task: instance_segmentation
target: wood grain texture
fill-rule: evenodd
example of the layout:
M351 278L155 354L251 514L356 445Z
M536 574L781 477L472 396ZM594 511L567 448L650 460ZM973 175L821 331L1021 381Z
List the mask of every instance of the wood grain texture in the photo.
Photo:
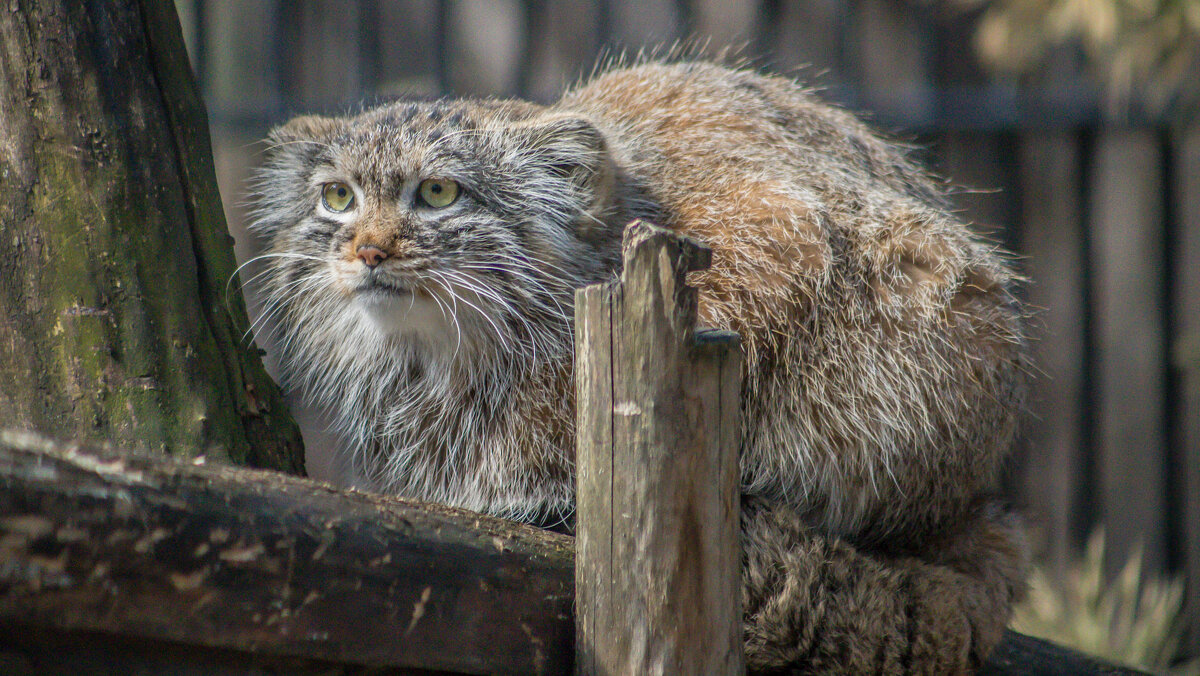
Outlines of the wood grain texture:
M1158 137L1149 132L1111 131L1098 137L1092 174L1091 199L1093 287L1097 373L1097 465L1100 475L1098 524L1106 527L1106 565L1110 574L1120 570L1136 547L1143 547L1146 565L1152 570L1162 570L1166 561L1166 503L1165 376L1163 287L1162 174Z
M572 620L574 557L569 537L463 511L350 491L278 473L187 463L164 457L58 443L34 435L0 431L0 674L149 673L230 674L295 673L342 674L380 673L565 674L573 670L575 625ZM1117 673L1064 649L1010 632L988 663L988 674ZM581 591L577 610L581 622L589 618L584 606L604 606L613 600ZM615 610L608 616L629 625L631 617Z
M612 354L611 289L596 285L579 290L576 295L576 380L577 412L576 495L577 505L590 514L612 503L613 496L612 411ZM576 571L576 635L578 645L585 645L586 637L595 636L616 621L611 585L603 577L613 569L613 525L610 519L589 519L586 526L579 524L577 508L576 558L590 563L588 567ZM595 673L601 665L595 651L577 655L576 666L579 673Z
M567 537L464 511L351 492L276 473L186 463L125 452L55 444L33 435L0 432L0 627L36 627L55 632L98 632L137 641L185 644L200 649L282 657L371 666L422 668L466 673L561 674L572 669L572 541Z
M739 430L740 352L735 333L695 331L696 291L683 283L685 272L708 267L711 251L663 229L636 222L625 229L624 268L619 283L588 288L577 293L578 508L576 585L579 592L577 645L579 674L741 673L744 669L741 640L738 460Z
M381 671L389 676L449 676L455 672L390 667L385 670L351 663L309 659L261 652L253 653L113 635L100 632L56 631L41 627L18 624L0 627L0 672L6 676L66 676L127 674L141 676L264 676L272 674L284 674L291 676L378 676Z

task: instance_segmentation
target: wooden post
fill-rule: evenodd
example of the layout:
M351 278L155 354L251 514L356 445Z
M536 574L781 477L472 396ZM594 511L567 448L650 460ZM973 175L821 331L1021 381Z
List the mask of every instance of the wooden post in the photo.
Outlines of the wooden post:
M1175 236L1171 245L1177 253L1174 274L1174 334L1172 338L1172 361L1179 389L1174 402L1176 419L1179 423L1176 463L1181 470L1180 484L1182 533L1179 541L1183 550L1183 564L1186 594L1185 605L1189 636L1184 642L1185 656L1200 659L1200 267L1194 263L1200 260L1200 125L1184 131L1176 141L1176 193L1179 203Z
M1086 464L1087 443L1084 438L1085 396L1087 385L1086 342L1086 280L1080 272L1085 266L1086 233L1080 196L1081 164L1077 133L1037 131L1025 135L1019 148L1022 200L1020 253L1028 257L1026 268L1036 283L1030 285L1028 299L1032 307L1047 308L1040 316L1040 338L1033 343L1035 361L1046 375L1035 379L1032 399L1039 423L1029 426L1027 459L1023 467L1022 493L1029 506L1031 519L1043 529L1044 554L1057 581L1065 579L1068 563L1078 556L1080 538L1077 532L1087 487Z
M1096 466L1099 473L1099 519L1106 531L1105 571L1113 578L1140 545L1146 569L1165 571L1168 557L1168 475L1167 438L1162 424L1167 408L1164 372L1166 311L1163 302L1163 177L1160 141L1151 131L1107 131L1097 137L1091 178L1090 245L1095 353L1096 438Z
M576 293L577 491L576 601L576 670L582 674L730 674L743 672L739 534L740 352L736 333L695 329L697 292L684 284L685 273L709 267L712 251L694 241L636 221L624 231L624 270L618 282L588 287Z

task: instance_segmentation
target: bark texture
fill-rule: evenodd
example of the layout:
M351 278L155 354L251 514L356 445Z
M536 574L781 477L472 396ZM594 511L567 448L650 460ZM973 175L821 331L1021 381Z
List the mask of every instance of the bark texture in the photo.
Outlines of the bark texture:
M213 170L205 113L190 71L174 6L166 0L11 0L0 14L0 425L37 430L55 437L117 444L187 457L200 455L299 472L303 457L299 433L246 334L246 313L237 285L229 285L235 266Z
M277 473L179 461L143 454L54 443L32 434L0 431L0 653L21 652L40 666L38 646L53 647L52 637L95 634L121 637L126 646L113 649L107 665L138 666L161 645L187 645L191 657L205 656L191 673L231 673L231 666L280 659L315 660L320 664L284 665L283 672L336 673L331 664L430 669L455 673L566 674L572 662L573 541L569 537L469 512L352 491L342 492L318 483ZM5 633L25 637L6 644Z

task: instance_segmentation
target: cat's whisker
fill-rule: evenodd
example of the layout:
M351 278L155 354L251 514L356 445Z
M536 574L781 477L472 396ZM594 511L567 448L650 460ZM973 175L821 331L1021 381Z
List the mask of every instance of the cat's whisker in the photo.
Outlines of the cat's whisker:
M548 334L546 330L539 328L534 325L506 299L494 290L489 288L473 277L457 271L443 271L459 280L461 284L475 293L483 296L502 306L510 316L514 317L522 323L530 337L531 345L534 351L534 357L532 361L536 363L536 345L539 339L546 341Z
M491 317L491 316L476 305L472 303L453 290L453 284L447 283L444 285L456 300L461 301L466 305L473 309L489 324L495 332L498 340L503 344L505 337L504 333ZM444 278L445 270L431 270L427 271L438 277ZM448 282L452 280L445 280Z
M482 272L491 272L498 271L515 276L534 288L532 289L541 293L532 297L536 299L546 297L557 307L557 313L568 325L570 321L568 313L558 299L556 294L545 286L548 280L533 275L521 268L523 262L513 259L507 259L513 267L503 266L489 267L482 265L476 265L469 262L460 262L457 267L470 270L478 270ZM564 294L568 292L573 293L569 286L562 284ZM536 268L528 266L524 269L537 272Z
M283 258L309 260L324 264L324 260L316 256L289 252L272 252L257 255L247 260L237 267L227 280L226 287L226 293L228 293L233 281L243 269L253 264L273 259ZM269 272L269 270L265 270L249 279L255 279L260 275ZM243 280L244 284L251 280Z
M438 306L443 318L453 323L456 333L456 338L455 349L451 357L451 362L457 358L462 342L462 330L458 318L452 309L446 305L444 301L436 293L431 293L430 296ZM444 287L449 294L453 295L452 290L448 288L443 280L435 279L435 282Z
M273 287L271 295L267 297L258 315L251 324L243 338L244 341L260 324L264 326L279 313L285 310L289 302L294 300L285 293L293 288L310 282L307 276L291 281L281 286Z

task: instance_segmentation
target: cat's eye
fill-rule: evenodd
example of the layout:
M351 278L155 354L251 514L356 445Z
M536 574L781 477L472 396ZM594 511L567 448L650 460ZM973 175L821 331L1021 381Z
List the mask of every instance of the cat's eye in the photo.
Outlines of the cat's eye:
M348 185L338 182L332 182L324 185L322 191L322 204L329 210L333 212L344 212L352 208L354 204L354 194L352 190Z
M460 192L458 184L452 180L444 179L428 179L421 182L418 191L421 201L433 208L444 208L455 202Z

